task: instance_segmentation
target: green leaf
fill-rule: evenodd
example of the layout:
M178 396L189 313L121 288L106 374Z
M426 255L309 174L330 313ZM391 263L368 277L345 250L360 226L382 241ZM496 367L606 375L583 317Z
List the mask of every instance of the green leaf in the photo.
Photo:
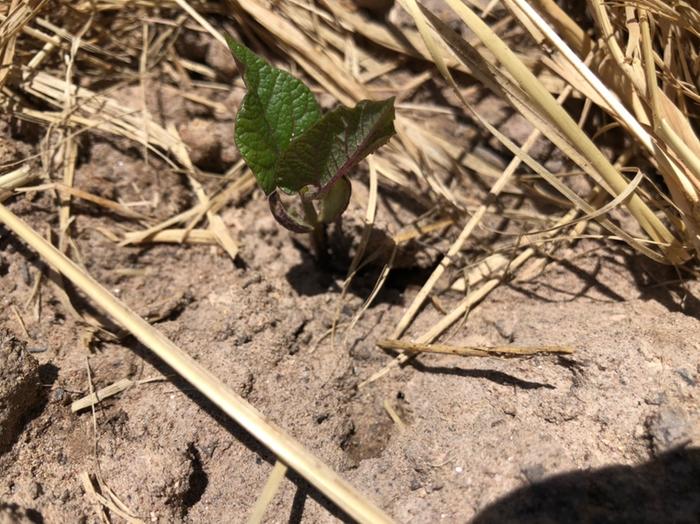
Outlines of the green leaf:
M303 134L294 139L280 157L275 185L290 193L297 192L306 186L313 185L318 188L313 197L315 198L326 193L338 179L347 175L363 159L389 140L395 132L393 124L394 116L394 97L381 101L362 100L353 109L342 106L326 114Z
M333 185L322 198L320 206L320 211L318 215L319 222L326 223L331 223L336 219L344 212L348 205L350 200L352 189L350 181L345 177L340 177Z
M276 187L275 174L280 157L294 138L301 135L320 118L320 108L312 93L302 82L285 72L272 66L241 44L227 36L227 41L248 90L243 100L236 119L235 142L247 164L253 172L260 186L266 194L270 194Z

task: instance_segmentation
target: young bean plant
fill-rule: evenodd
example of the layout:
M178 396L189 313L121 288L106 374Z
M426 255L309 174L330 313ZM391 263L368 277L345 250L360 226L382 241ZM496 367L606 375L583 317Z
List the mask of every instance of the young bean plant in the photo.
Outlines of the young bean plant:
M344 212L350 200L351 186L348 177L360 161L386 143L394 133L394 98L381 101L362 100L353 108L340 106L324 114L309 88L290 74L272 66L243 45L228 37L227 41L247 89L236 118L235 141L240 153L255 176L258 184L267 196L272 214L281 225L294 232L313 233L317 247L325 224L332 222ZM301 216L290 209L283 200L280 193L300 196Z

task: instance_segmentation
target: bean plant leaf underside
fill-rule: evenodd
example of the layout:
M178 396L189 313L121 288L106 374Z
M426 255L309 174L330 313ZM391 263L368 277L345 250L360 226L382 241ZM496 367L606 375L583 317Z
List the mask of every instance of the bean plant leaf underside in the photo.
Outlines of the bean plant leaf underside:
M276 173L280 159L294 138L300 136L319 120L321 114L319 106L312 93L303 83L286 72L272 66L241 44L230 38L226 39L245 83L247 90L236 119L235 142L242 156L254 174L258 183L266 194L272 193L276 187Z
M394 97L383 101L362 100L354 108L340 107L327 113L291 142L279 159L276 181L278 187L289 193L297 192L306 186L312 185L317 187L317 193L325 194L341 178L345 176L363 159L388 141L395 132L393 124L394 116Z

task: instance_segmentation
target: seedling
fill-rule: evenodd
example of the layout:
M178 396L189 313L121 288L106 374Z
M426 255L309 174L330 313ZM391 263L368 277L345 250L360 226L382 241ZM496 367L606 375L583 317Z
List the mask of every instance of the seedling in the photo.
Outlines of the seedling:
M235 142L242 156L254 174L259 186L267 196L272 214L281 225L294 232L313 233L318 247L322 237L324 224L332 222L344 212L350 200L351 186L348 177L359 162L388 141L394 133L394 98L381 101L362 100L353 108L341 106L322 115L319 105L308 87L286 72L272 66L243 45L230 38L226 38L247 89L236 119ZM300 196L302 216L287 207L280 193Z

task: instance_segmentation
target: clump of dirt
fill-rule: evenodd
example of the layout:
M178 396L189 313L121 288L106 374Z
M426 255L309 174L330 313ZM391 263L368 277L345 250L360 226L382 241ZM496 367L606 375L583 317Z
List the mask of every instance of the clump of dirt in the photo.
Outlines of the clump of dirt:
M5 451L16 439L22 423L39 402L41 397L41 386L39 380L38 364L35 358L28 352L25 344L4 328L0 328L0 452Z
M235 146L233 126L226 122L221 123L201 118L194 118L180 126L179 133L184 143L189 147L191 161L200 168L213 172L222 173L238 159L238 152Z
M660 410L649 417L646 422L646 426L653 454L660 455L675 448L684 446L697 439L700 435L700 428L697 424L693 424L689 416L681 406L673 406L663 405Z

